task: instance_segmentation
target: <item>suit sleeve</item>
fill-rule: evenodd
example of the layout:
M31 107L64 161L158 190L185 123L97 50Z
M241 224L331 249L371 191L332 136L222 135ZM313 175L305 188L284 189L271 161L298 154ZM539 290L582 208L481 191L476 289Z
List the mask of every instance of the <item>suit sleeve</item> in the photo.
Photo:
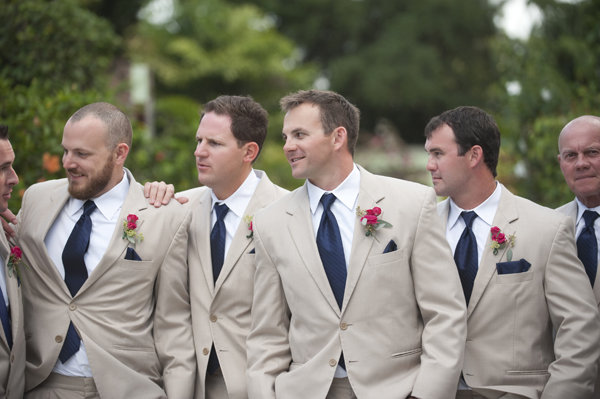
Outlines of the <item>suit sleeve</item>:
M187 212L168 249L161 266L156 285L156 305L154 319L154 329L155 345L163 370L164 388L169 398L192 398L194 393L196 372L196 361L193 343L189 291L187 260L187 239L191 213Z
M546 300L556 335L554 344L555 360L549 367L550 377L543 391L542 399L574 397L591 397L594 387L600 350L600 321L593 292L583 266L577 258L573 222L565 217L560 226L551 247L546 268L545 283Z
M248 388L249 399L262 399L275 398L275 380L278 375L288 370L291 360L291 356L288 335L290 319L290 315L279 274L260 237L260 222L254 224L254 233L257 267L254 280L254 293L252 309L252 321L251 330L247 339L247 348L248 366L247 370Z
M466 336L466 307L461 285L452 255L443 232L443 227L436 210L436 199L432 189L427 195L422 208L417 227L412 254L410 259L416 298L423 320L422 346L421 365L411 395L421 398L447 398L449 392L455 392L463 362Z

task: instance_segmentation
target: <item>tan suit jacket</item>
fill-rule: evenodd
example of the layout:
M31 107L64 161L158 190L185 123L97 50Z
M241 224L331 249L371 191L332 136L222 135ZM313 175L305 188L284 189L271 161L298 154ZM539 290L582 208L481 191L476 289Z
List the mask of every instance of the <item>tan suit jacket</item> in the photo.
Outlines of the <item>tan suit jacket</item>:
M378 206L384 211L380 217L394 225L368 237L357 216L356 220L342 309L338 307L320 259L313 229L306 185L294 191L256 215L254 232L257 262L252 313L252 328L247 342L249 396L256 399L325 398L333 379L338 360L343 351L349 380L358 398L405 398L411 393L417 397L447 399L448 393L456 389L463 358L465 334L465 304L457 272L436 211L436 198L432 189L415 183L374 175L360 168L360 191L357 204L362 210ZM384 249L392 239L398 249L384 254Z
M147 205L142 188L127 171L130 187L107 251L74 298L70 294L56 267L48 255L44 240L55 219L69 198L66 178L33 185L26 191L18 217L18 239L30 268L23 275L23 298L26 317L25 326L27 349L26 391L33 389L49 376L57 360L70 320L74 324L85 346L94 380L101 397L109 399L133 399L166 398L165 391L172 398L190 398L193 392L196 369L191 336L186 257L187 240L190 215L187 208L173 202L159 209ZM121 222L129 213L139 216L138 230L145 238L134 247L142 261L124 260L128 243L122 238L123 226Z
M571 217L574 223L576 223L577 216L578 210L577 202L574 200L558 208L557 207L557 211ZM593 290L596 300L597 305L600 309L600 273L596 273L596 278L593 285ZM599 372L596 378L594 393L594 399L600 399L600 368ZM598 344L600 345L600 341Z
M205 398L205 381L209 355L213 343L218 355L220 365L230 399L248 398L246 380L246 340L250 327L255 261L253 238L246 237L251 233L246 222L242 220L233 238L219 276L215 285L213 278L210 244L212 198L208 188L200 187L181 194L190 197L190 204L193 209L188 248L188 256L193 333L198 367L198 373L196 387L196 398ZM264 172L256 171L261 176L261 180L245 211L245 215L253 216L257 211L284 195L287 191L272 183Z
M532 265L527 272L498 275L497 262L507 262L506 255L501 251L495 256L491 247L491 234L487 238L468 307L467 336L463 374L465 382L477 392L489 398L499 398L504 392L521 395L527 398L589 398L592 392L600 350L600 320L587 275L576 255L573 222L557 212L512 194L503 186L500 201L492 226L498 226L506 235L515 234L512 262L524 259ZM446 225L449 209L449 199L439 204L439 211ZM557 334L553 340L553 328Z
M21 297L21 289L18 283L17 277L13 272L11 277L7 268L10 252L10 248L3 232L0 235L0 255L3 259L4 269L0 270L4 275L6 282L9 305L11 316L11 326L13 342L12 350L9 348L3 328L0 325L0 398L13 399L20 399L23 397L25 378L24 379L25 363L25 338L23 326L23 309ZM24 267L21 263L20 268L21 273L24 273Z

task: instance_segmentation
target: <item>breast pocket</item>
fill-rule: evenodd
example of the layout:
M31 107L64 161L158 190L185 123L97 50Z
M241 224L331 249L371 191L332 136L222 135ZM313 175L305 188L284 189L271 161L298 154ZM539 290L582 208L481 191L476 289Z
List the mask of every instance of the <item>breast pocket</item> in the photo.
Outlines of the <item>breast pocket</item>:
M368 258L368 264L373 267L383 266L387 264L390 264L398 262L402 262L404 258L404 252L399 249L391 252L373 255Z
M496 276L496 284L516 284L525 282L533 280L533 270L530 269L526 272L497 275Z

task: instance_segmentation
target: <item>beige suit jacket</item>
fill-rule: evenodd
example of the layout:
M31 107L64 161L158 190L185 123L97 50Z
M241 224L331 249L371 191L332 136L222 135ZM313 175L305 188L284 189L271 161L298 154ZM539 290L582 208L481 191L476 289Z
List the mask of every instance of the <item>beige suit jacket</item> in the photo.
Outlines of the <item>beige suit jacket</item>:
M495 256L491 247L491 234L486 242L468 307L467 338L463 374L468 385L487 398L498 398L505 392L521 395L527 398L589 398L592 392L600 350L600 319L587 276L576 255L573 222L559 213L512 194L503 186L500 201L493 224L507 235L515 234L512 261L524 259L532 265L527 272L508 274L497 274L497 263L507 261L506 254L501 251ZM439 204L440 215L446 223L450 204L448 200ZM553 340L553 329L557 336Z
M578 210L577 202L574 200L556 209L560 212L566 215L571 217L574 223L576 223L577 216ZM600 309L600 273L596 273L596 278L593 285L593 290L596 300L597 305ZM599 372L596 378L596 380L593 399L600 399L600 368ZM600 345L600 341L598 344Z
M148 206L141 187L127 170L130 188L120 213L119 220L125 220L128 214L135 214L139 217L137 230L145 236L134 248L143 261L124 260L128 243L122 238L123 226L121 222L117 224L106 253L73 299L56 267L48 255L44 240L48 231L69 197L66 178L33 185L26 191L18 218L18 240L29 267L23 275L23 295L27 349L26 392L33 389L49 376L57 360L70 320L74 324L85 346L94 380L101 397L109 399L133 399L166 398L165 391L171 398L190 398L193 393L196 369L193 349L187 280L186 250L190 215L188 209L173 201L165 207L158 209Z
M23 326L23 309L21 297L21 288L15 274L10 275L7 268L10 252L10 248L3 232L0 235L0 255L3 259L4 269L0 270L4 275L6 282L9 305L11 316L11 324L13 343L12 350L9 348L3 328L0 325L0 398L13 399L20 399L23 397L25 378L24 379L25 365L25 338ZM21 263L20 268L21 273L24 273L24 267Z
M257 262L252 313L252 328L247 342L249 396L256 399L325 398L333 379L338 360L343 352L350 383L358 398L404 398L411 393L417 397L447 399L449 393L456 389L463 357L466 309L458 275L436 211L436 199L433 190L415 183L374 175L360 168L360 191L357 204L362 210L378 206L383 210L382 218L394 226L377 231L375 237L365 235L365 229L356 218L342 310L338 307L320 259L313 229L306 185L294 191L256 215L254 232ZM384 249L392 239L397 245L397 251L384 253Z
M181 194L190 197L190 205L193 209L189 235L188 256L193 332L198 368L195 398L205 398L205 379L210 351L213 344L217 352L221 369L230 399L248 398L246 380L246 340L250 327L250 314L252 302L255 260L253 238L246 237L251 233L246 222L242 220L233 238L219 276L215 285L213 277L210 245L211 215L212 200L209 188L200 187ZM284 195L287 191L272 183L263 171L254 171L261 176L261 180L245 211L245 215L253 216L257 211Z

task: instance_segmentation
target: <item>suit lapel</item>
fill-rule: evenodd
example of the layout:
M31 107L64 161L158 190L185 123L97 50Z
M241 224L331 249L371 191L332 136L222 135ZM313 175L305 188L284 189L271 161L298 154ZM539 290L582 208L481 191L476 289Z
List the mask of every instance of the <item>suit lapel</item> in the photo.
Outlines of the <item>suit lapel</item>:
M343 310L346 307L355 288L376 238L373 236L366 236L364 226L360 223L360 219L357 215L354 228L352 246L348 268L348 276L344 293ZM384 195L378 192L380 188L373 184L371 179L372 175L361 168L360 189L357 204L357 206L364 210L372 208L377 205L381 207L384 199Z
M212 264L210 243L211 221L211 208L212 202L210 194L210 190L206 189L199 196L197 203L191 206L198 207L193 211L195 216L193 224L190 228L190 236L194 237L194 241L197 248L202 270L205 277L205 281L209 291L214 295L215 287L213 280Z
M298 256L303 262L321 292L333 310L340 316L341 313L330 285L321 260L316 243L315 234L312 223L312 219L308 196L307 186L305 185L293 193L287 212L290 216L287 227L290 235L295 245L298 252Z
M127 176L130 184L127 196L123 204L110 241L105 253L99 262L75 296L76 297L80 295L96 282L118 259L123 257L129 242L122 238L122 221L126 219L127 215L134 213L139 217L138 227L144 223L144 211L148 209L147 201L130 172L126 170Z
M491 246L491 235L487 236L480 264L474 283L473 289L467 311L467 317L471 315L477 305L490 281L494 275L496 270L496 263L502 261L507 261L504 257L500 260L501 252L494 256ZM507 236L515 233L515 228L510 225L518 219L518 214L513 196L511 193L502 186L502 191L499 204L494 218L493 225L499 227Z
M253 216L255 212L261 209L271 202L273 198L272 189L273 191L273 184L263 172L261 179L242 216L242 219L234 235L229 249L225 259L223 267L216 282L215 291L215 295L235 266L241 257L245 252L250 251L250 245L253 239L247 237L250 233L247 221L243 219L247 216Z
M12 295L11 288L11 279L9 276L8 271L9 247L3 233L1 238L0 236L0 256L4 262L4 267L2 271L6 282L7 293L9 304L12 312L14 304L11 298L15 295ZM3 328L0 328L0 336L8 349L8 343ZM11 313L11 324L13 331L13 336L15 336L14 328L15 324L12 320L14 316ZM0 295L2 295L1 291Z

